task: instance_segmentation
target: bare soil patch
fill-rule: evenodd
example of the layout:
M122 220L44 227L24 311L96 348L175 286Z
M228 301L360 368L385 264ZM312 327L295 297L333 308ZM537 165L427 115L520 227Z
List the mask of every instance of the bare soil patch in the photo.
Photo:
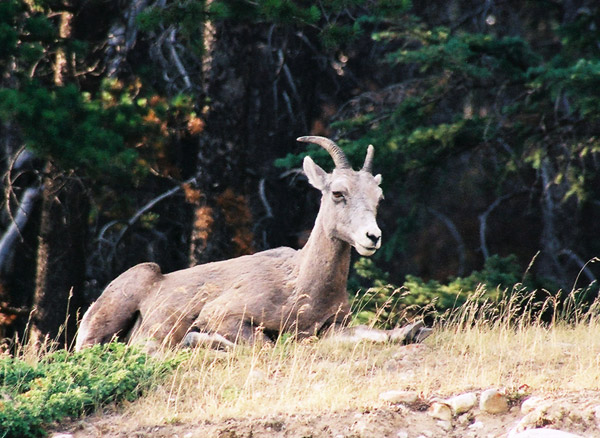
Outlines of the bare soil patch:
M203 421L136 427L127 426L132 423L125 414L108 410L61 428L62 433L70 433L75 438L121 438L128 437L149 438L201 438L205 437L228 438L343 438L378 437L400 438L439 437L486 437L507 437L525 416L521 411L521 403L514 403L506 414L487 414L476 409L456 417L449 424L435 419L428 413L429 403L420 401L411 405L392 405L359 410L351 409L337 412L284 414L249 418L231 418L218 421ZM587 437L600 437L600 418L594 415L594 409L600 408L600 393L596 392L560 393L547 395L535 394L550 405L537 424L529 424L528 429L552 429Z

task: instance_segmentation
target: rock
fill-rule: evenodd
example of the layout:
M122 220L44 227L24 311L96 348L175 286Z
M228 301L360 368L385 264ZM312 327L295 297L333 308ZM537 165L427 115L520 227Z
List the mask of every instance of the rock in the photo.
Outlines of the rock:
M525 415L536 410L544 408L550 404L541 397L533 396L528 398L522 403L521 408L521 413Z
M266 375L262 370L258 369L253 369L249 372L248 376L248 380L254 383L262 382L262 381L266 380Z
M442 420L438 421L438 426L444 430L444 431L449 432L451 429L452 431L452 422L448 420Z
M400 367L399 362L393 359L389 359L391 360L386 361L384 365L384 369L388 372L395 372L399 370Z
M464 427L466 427L470 426L473 420L473 417L471 413L465 413L461 415L456 419L458 425L460 425Z
M467 393L459 395L449 398L446 402L451 408L454 415L459 415L466 412L470 410L476 405L477 401L477 395L474 393Z
M534 429L536 426L544 424L552 424L552 420L545 415L545 409L538 409L533 410L524 416L518 423L514 430L515 432L519 432L524 431L527 429Z
M366 433L372 428L368 421L364 419L362 419L355 422L352 427L352 431L357 433L360 435L362 435Z
M480 399L480 410L489 413L494 414L499 413L503 413L508 411L508 402L507 398L496 389L489 389L482 392Z
M479 421L477 421L468 426L468 429L475 430L479 430L484 428L484 426L483 422Z
M526 413L521 419L511 433L515 434L531 430L535 430L541 426L568 427L571 425L585 423L593 419L593 411L580 409L571 403L565 400L557 400L553 401L539 398L534 398L531 400L526 400L521 407L521 411ZM556 430L554 429L543 429L546 430Z
M401 403L408 404L415 403L418 399L418 394L413 391L391 390L379 394L379 399L385 401L392 403Z
M451 408L448 404L441 402L433 402L430 407L428 413L434 418L445 421L451 421L453 417Z
M539 428L537 429L531 429L520 432L512 433L514 432L508 433L508 438L584 438L582 436L554 429Z

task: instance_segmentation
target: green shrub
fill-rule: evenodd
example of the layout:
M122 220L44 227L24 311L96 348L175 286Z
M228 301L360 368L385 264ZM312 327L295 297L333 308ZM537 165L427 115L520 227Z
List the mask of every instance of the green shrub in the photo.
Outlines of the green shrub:
M468 277L458 277L450 279L446 285L434 280L425 281L412 275L407 275L403 286L408 292L406 299L407 304L426 305L435 302L435 307L439 310L445 310L456 307L466 302L467 298L477 292L480 287L484 287L485 291L481 298L497 299L501 291L512 288L515 284L520 283L522 279L521 269L514 256L502 257L496 255L488 258L485 263L484 268L480 271L473 271Z
M19 358L5 357L0 360L0 437L5 438L18 437L22 438L43 436L45 428L51 424L67 417L77 417L108 403L125 400L132 401L138 397L169 370L175 365L173 361L161 362L150 357L136 349L119 343L114 343L103 346L97 345L76 353L71 353L63 350L54 352L45 356L37 363L32 365Z
M512 290L515 284L521 284L523 275L515 256L502 257L493 255L485 263L484 268L480 271L473 271L469 276L452 278L445 284L435 280L425 280L412 275L407 275L401 288L388 283L389 274L376 267L372 259L362 258L353 265L357 276L374 284L366 292L353 297L353 306L355 310L354 323L375 324L389 327L400 324L403 317L428 309L440 312L455 308L465 303L469 297L477 294L480 300L490 299L497 300L504 290ZM527 285L531 290L533 285ZM350 284L355 285L356 281Z
M454 315L452 319L461 318L465 312L477 312L488 315L508 314L504 311L508 305L513 316L523 316L524 312L533 320L549 322L557 320L576 322L598 306L598 293L600 285L595 281L585 286L567 291L561 290L558 285L546 279L535 278L523 272L514 255L503 257L495 255L488 258L480 271L473 271L469 276L451 278L445 284L435 280L427 280L411 275L407 275L401 287L389 284L389 274L378 268L372 259L361 258L354 265L356 276L364 281L352 277L349 283L350 290L359 290L361 283L370 282L373 286L365 291L352 297L353 324L370 324L386 328L391 328L402 324L407 317L413 319L415 315L444 319L448 315Z

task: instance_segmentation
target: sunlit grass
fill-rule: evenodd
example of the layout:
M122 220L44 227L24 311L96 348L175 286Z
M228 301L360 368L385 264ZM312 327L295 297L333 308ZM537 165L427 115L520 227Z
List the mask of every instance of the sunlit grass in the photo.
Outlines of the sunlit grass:
M512 297L499 307L472 299L464 306L439 317L435 333L422 344L405 346L364 342L352 344L323 339L306 342L282 341L275 345L252 346L237 346L232 351L223 352L200 349L190 352L166 385L127 407L124 415L141 425L223 419L227 418L374 408L386 404L377 397L382 392L392 389L415 391L425 400L435 396L447 396L472 390L499 387L510 391L542 392L600 390L600 323L596 306L567 322L557 319L552 324L536 319L524 301Z
M328 339L311 339L299 342L287 336L274 344L257 345L236 345L231 351L217 351L208 349L178 350L165 349L156 353L154 358L177 364L171 374L151 385L152 389L135 402L123 402L115 419L124 432L142 427L185 422L220 421L229 418L251 418L295 414L305 415L353 410L368 410L387 405L378 395L390 389L415 391L423 401L493 387L504 389L509 395L526 392L545 394L555 392L600 390L600 302L584 307L580 306L574 293L560 301L549 295L545 301L534 300L518 286L499 301L483 300L484 290L479 291L460 307L434 316L434 332L423 344L407 346L367 342L351 343ZM24 347L17 349L17 356L33 364L43 361L48 347Z

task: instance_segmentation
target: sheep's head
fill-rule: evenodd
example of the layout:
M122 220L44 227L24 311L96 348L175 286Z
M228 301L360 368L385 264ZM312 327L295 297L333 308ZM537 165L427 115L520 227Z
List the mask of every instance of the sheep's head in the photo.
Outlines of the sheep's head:
M376 222L377 207L383 196L382 190L379 186L381 182L381 175L373 175L371 170L374 150L373 146L369 146L363 167L360 171L353 171L343 151L332 141L324 137L308 136L298 138L298 141L315 143L327 150L332 157L336 166L332 173L328 174L309 157L305 157L303 167L311 185L320 190L323 194L320 214L326 231L329 237L341 239L354 247L358 253L364 256L371 256L381 245L381 231Z

